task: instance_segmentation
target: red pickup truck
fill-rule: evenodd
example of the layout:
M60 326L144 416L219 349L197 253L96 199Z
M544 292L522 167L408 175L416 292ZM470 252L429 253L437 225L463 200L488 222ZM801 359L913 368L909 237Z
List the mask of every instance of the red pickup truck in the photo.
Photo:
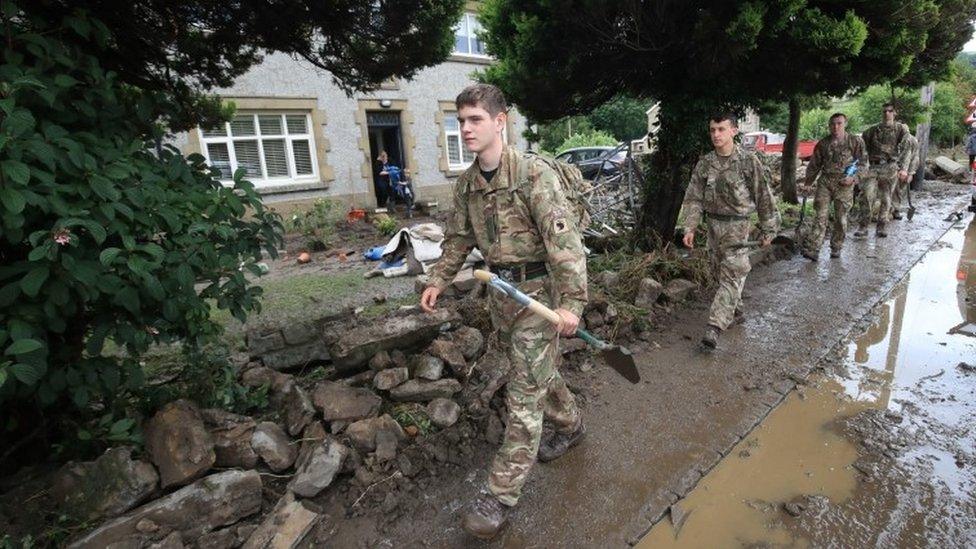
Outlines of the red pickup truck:
M743 135L742 140L742 146L748 150L758 150L767 153L775 153L782 154L785 139L785 135L761 131L759 132L751 132ZM798 144L798 158L805 161L812 157L816 142L812 140L801 140Z

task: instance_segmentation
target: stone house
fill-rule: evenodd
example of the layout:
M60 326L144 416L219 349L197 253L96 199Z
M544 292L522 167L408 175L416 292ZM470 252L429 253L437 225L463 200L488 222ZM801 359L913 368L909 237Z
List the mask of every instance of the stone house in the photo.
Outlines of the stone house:
M333 83L331 74L285 54L271 54L236 81L231 88L216 90L220 97L237 105L236 117L224 127L211 130L196 129L176 137L176 144L185 153L201 153L229 178L237 168L244 168L267 203L282 213L325 196L350 207L374 208L385 204L386 193L377 158L380 151L387 151L391 163L410 170L418 202L437 201L441 208L450 207L451 189L458 176L474 158L465 150L458 131L454 99L461 89L474 82L473 73L492 62L476 34L480 28L476 15L478 2L468 2L465 13L455 27L455 49L447 61L419 72L412 80L393 79L372 92L348 96ZM518 148L524 148L525 119L513 109L505 137Z

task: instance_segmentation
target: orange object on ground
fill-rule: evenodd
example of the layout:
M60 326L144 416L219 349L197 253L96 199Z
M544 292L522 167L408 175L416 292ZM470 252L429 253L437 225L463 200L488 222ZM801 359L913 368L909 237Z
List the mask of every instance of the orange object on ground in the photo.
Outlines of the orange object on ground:
M305 264L310 262L310 254L307 252L303 252L298 255L297 262L300 264Z
M366 215L366 209L351 209L347 214L347 222L353 222L364 219Z

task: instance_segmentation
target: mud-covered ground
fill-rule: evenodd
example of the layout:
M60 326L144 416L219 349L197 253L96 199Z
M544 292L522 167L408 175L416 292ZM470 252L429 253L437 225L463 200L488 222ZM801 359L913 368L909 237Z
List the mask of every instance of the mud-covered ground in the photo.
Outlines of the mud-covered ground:
M696 352L709 297L677 311L670 325L644 335L633 347L644 381L630 386L606 368L569 365L565 369L569 383L580 395L589 429L586 442L556 463L537 466L508 528L490 545L504 547L563 547L620 546L637 543L679 498L683 497L775 408L884 297L952 223L943 220L948 213L964 206L966 187L931 183L926 191L912 194L920 211L911 223L896 221L887 240L871 238L849 242L842 259L830 260L825 252L816 265L798 257L757 269L750 277L746 291L747 323L724 334L719 351L710 357ZM463 438L456 452L439 451L435 439L415 457L417 463L431 474L417 474L417 480L397 476L376 479L368 488L352 487L343 498L361 502L348 514L335 496L321 505L331 515L314 532L314 543L336 546L459 547L477 543L458 527L457 511L483 488L487 466L502 428L496 415L488 414L448 436ZM358 518L356 507L372 499Z

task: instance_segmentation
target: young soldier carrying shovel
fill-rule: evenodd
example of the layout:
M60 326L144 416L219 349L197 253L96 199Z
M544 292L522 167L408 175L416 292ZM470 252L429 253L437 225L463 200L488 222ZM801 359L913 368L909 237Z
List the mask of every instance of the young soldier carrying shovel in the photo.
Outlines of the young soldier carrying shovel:
M491 271L500 274L524 292L554 309L561 319L556 326L503 295L490 293L489 304L493 324L513 366L512 376L506 387L507 422L503 442L492 462L486 494L481 495L462 515L462 525L469 533L486 540L495 536L505 523L511 508L516 504L536 458L544 462L556 459L581 440L585 431L576 401L557 370L559 335L573 335L587 299L586 266L581 234L555 171L543 160L520 153L503 142L502 132L507 123L506 102L498 87L478 83L464 89L456 100L461 133L466 147L478 157L460 177L454 192L453 211L442 247L443 255L430 273L429 284L422 294L420 304L425 311L433 311L439 294L453 279L472 247L479 247ZM542 441L543 418L555 425L554 434Z

